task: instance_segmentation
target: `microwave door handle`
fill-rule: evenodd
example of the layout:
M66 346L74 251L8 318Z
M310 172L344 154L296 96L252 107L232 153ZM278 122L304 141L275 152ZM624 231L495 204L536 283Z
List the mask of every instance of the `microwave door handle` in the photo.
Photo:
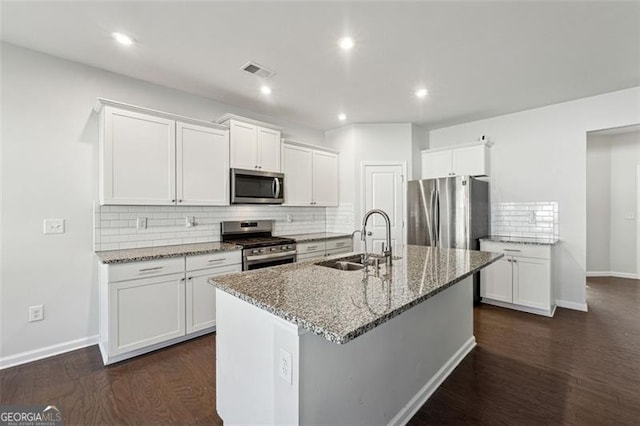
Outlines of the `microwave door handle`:
M274 198L278 199L280 196L281 189L280 182L279 178L274 178Z

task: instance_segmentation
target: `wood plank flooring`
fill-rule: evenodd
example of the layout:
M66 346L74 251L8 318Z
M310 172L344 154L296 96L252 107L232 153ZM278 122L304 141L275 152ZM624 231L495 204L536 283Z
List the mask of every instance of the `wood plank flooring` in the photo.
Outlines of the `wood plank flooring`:
M410 425L535 425L550 424L594 425L617 424L640 425L640 280L591 278L588 290L589 314L559 308L552 319L485 305L475 309L475 334L479 344L412 419ZM83 349L29 364L0 371L0 404L52 404L62 409L67 425L119 424L144 425L150 424L207 425L223 424L215 412L215 335L210 335L108 367L103 367L97 346Z

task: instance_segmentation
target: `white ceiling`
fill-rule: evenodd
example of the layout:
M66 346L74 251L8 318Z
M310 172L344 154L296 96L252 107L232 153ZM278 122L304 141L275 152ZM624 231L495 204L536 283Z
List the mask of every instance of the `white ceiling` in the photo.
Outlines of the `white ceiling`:
M640 85L640 2L355 2L148 2L2 2L2 39L10 43L212 98L223 102L294 121L322 130L341 126L336 114L344 110L350 122L414 122L430 129ZM250 59L278 72L268 82L274 92L267 98L259 93L260 80L238 69ZM110 35L114 30L131 34L138 42L128 49L114 43ZM348 53L336 46L339 37L349 34L357 45ZM419 102L412 94L420 85L430 89L427 98Z

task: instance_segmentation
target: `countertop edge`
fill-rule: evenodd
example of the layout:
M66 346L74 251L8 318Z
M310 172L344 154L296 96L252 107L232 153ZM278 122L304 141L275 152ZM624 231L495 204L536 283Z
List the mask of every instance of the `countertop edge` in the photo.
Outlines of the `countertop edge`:
M185 256L190 256L222 252L237 251L243 248L239 246L234 246L225 248L207 249L178 250L172 253L153 254L147 255L129 257L125 257L114 259L101 259L99 252L94 252L94 254L98 259L101 264L109 265L129 263L173 258ZM155 248L157 247L147 247L145 248L141 248L139 250ZM159 246L156 248L165 247L167 246ZM125 249L128 250L137 250L135 249Z
M293 317L287 313L270 305L260 302L253 298L242 293L236 291L215 281L215 277L210 278L209 281L215 284L218 289L238 298L275 316L307 330L336 344L345 344L352 340L381 325L397 316L443 291L495 262L505 255L499 254L488 262L461 275L444 284L431 292L416 299L387 313L380 317L344 335L339 335L327 331L318 327L303 319Z
M522 239L519 237L495 236L489 236L487 237L479 238L480 241L494 242L498 243L513 244L527 245L536 246L554 246L560 242L559 238L552 241L538 241ZM525 236L521 238L526 238Z
M325 240L326 241L330 240L347 238L351 238L351 234L347 234L335 233L335 235L326 236L315 235L315 233L311 233L309 237L301 237L305 234L280 235L282 237L295 239L296 243L303 243L317 241Z

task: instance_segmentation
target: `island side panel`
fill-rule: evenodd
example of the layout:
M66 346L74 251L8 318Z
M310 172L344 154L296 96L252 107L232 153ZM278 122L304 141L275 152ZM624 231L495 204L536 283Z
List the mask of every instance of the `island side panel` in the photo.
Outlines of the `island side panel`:
M274 423L274 406L273 376L274 372L273 341L274 329L271 315L223 291L216 288L216 406L219 415L226 424L237 424Z
M420 304L361 336L343 345L338 345L310 333L300 336L300 424L364 425L405 424L464 357L476 345L473 333L472 278L467 278Z

